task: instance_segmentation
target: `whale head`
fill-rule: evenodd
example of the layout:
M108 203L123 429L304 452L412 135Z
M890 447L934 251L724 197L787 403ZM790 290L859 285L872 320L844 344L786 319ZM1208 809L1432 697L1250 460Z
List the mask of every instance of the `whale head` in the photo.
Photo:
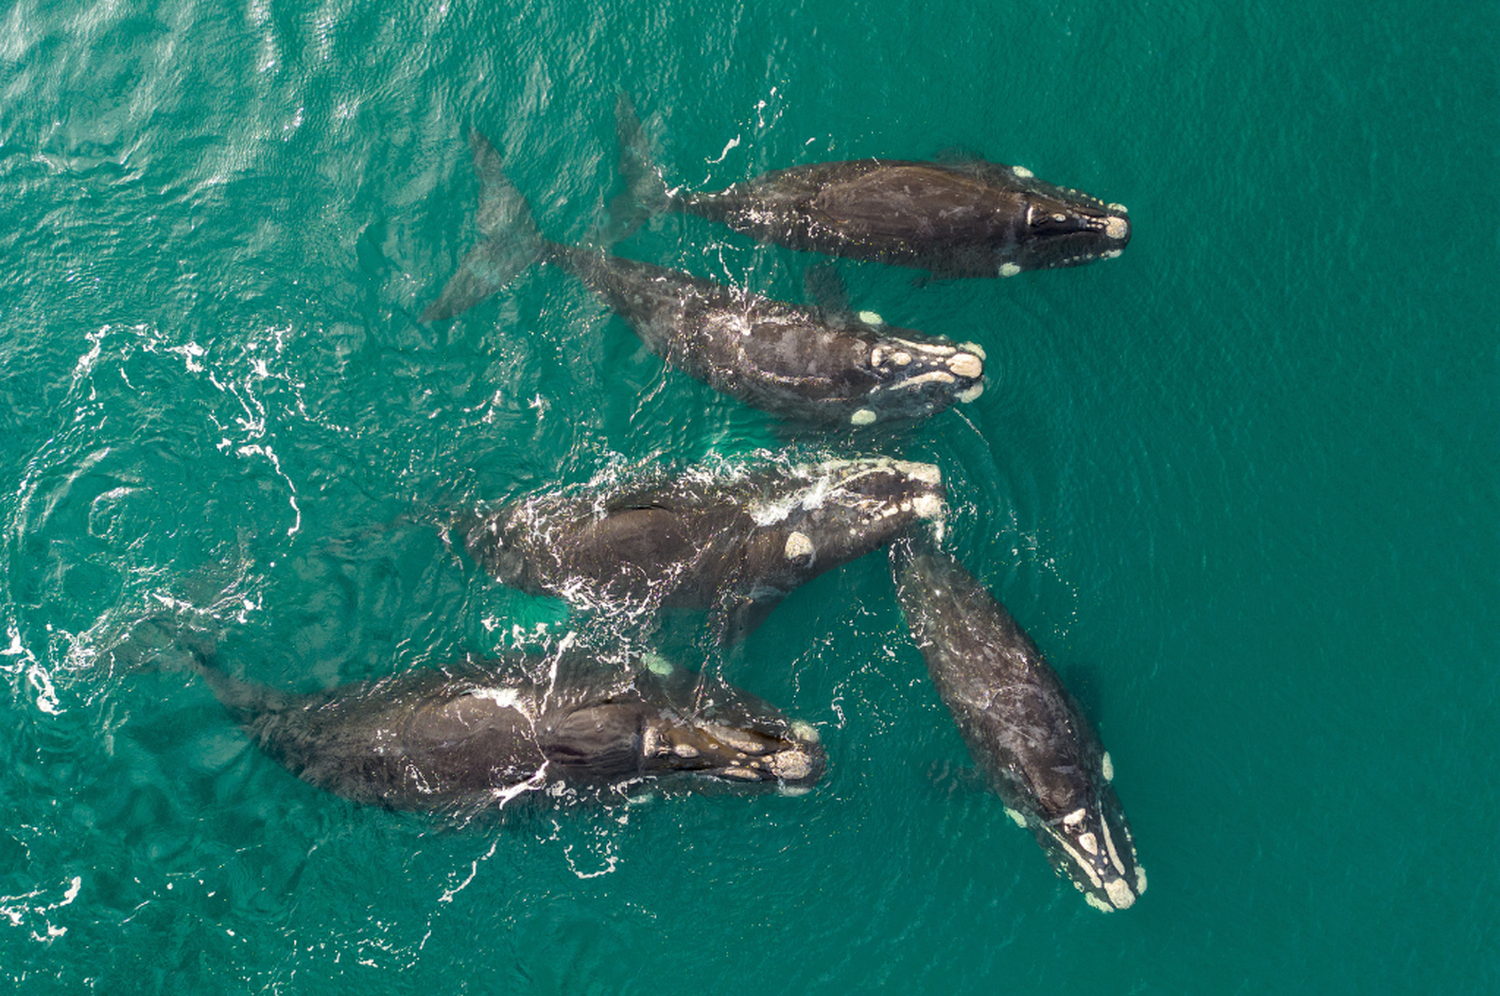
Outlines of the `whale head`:
M831 460L792 467L789 472L762 479L760 492L746 506L755 529L747 546L745 560L760 583L786 590L831 568L844 564L887 544L920 521L941 521L946 511L944 486L939 468L929 464L877 457Z
M1083 192L1042 182L1023 170L1017 179L1024 188L1025 210L1015 234L1016 246L997 267L999 276L1008 276L1026 270L1074 266L1119 257L1131 240L1131 225L1127 209L1121 204L1108 204Z
M1104 753L1093 776L1092 790L1072 799L1078 805L1048 806L1046 811L1028 813L1025 821L1058 873L1072 881L1090 905L1103 911L1128 909L1146 889L1147 876L1139 861L1130 828L1118 799L1108 780L1113 774L1109 753Z
M878 382L850 418L852 425L923 418L951 406L954 402L967 403L977 399L984 391L985 351L975 343L957 343L892 328L882 330L869 344L869 368Z
M818 782L826 766L826 755L814 726L789 719L772 705L749 693L672 666L655 664L639 673L627 688L615 693L568 704L541 717L536 726L539 747L549 764L555 765L571 780L613 781L644 776L681 775L745 786L760 784L801 792Z

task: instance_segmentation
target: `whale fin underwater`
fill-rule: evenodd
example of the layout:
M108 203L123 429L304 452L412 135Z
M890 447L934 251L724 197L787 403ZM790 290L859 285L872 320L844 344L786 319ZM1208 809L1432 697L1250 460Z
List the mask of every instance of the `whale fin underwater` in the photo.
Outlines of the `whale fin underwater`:
M1030 270L1075 266L1121 256L1131 237L1128 210L1080 191L1045 183L1024 168L975 159L956 162L931 162L876 158L802 165L773 171L714 192L669 189L649 157L649 146L628 99L617 105L621 133L636 142L632 156L621 158L622 168L633 169L626 186L639 198L640 210L685 212L719 223L755 240L792 249L926 270L935 278L1006 277Z
M703 695L696 679L683 669L633 658L620 678L608 684L538 684L528 676L579 660L580 650L569 660L515 654L502 660L470 661L444 669L422 669L372 681L353 682L310 694L294 694L234 678L211 656L196 652L199 670L222 705L259 748L303 781L356 802L396 809L470 815L497 808L524 794L558 795L625 786L649 779L692 791L764 787L803 790L818 782L827 761L814 727L788 719L762 699L725 685Z
M1036 646L1006 610L957 560L928 543L908 539L893 549L901 607L939 695L952 714L970 752L1016 822L1030 829L1058 873L1072 882L1092 907L1107 911L1128 909L1146 889L1146 875L1138 860L1131 831L1113 785L1114 765L1078 704Z
M826 310L782 302L676 270L625 259L599 250L562 245L543 238L523 197L504 174L497 150L477 131L470 137L481 191L477 223L483 240L468 252L438 298L421 313L423 322L449 319L498 290L534 263L550 262L576 277L629 325L647 347L673 367L727 395L784 419L855 427L926 418L955 404L973 401L984 391L985 352L980 346L886 325L878 315ZM641 218L626 214L603 226L600 235L612 237L633 229ZM644 139L628 138L627 149Z

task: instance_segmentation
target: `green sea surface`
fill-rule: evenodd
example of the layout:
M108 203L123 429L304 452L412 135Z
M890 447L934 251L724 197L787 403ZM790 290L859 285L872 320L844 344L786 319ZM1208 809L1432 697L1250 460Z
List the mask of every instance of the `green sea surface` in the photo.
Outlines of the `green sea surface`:
M1479 994L1500 991L1500 733L1500 9L1489 3L802 2L101 3L12 0L0 15L0 972L14 993L760 993ZM785 449L807 455L877 452L940 464L950 487L947 545L1009 606L1084 705L1108 750L1151 886L1130 911L1093 911L984 789L905 629L885 555L869 556L797 590L743 646L717 653L680 619L673 631L702 668L816 725L830 756L826 780L808 795L638 796L628 804L534 806L505 821L464 827L353 804L303 784L251 746L200 679L141 648L142 621L170 617L210 631L235 674L297 691L436 665L562 634L574 624L563 605L495 585L453 543L454 515L536 490ZM1002 280L914 281L914 271L840 261L854 303L897 324L983 344L990 360L984 397L901 434L800 434L667 368L567 273L540 267L449 324L416 321L478 236L469 129L489 134L550 238L583 239L619 188L613 106L619 92L633 96L669 184L708 189L787 166L844 158L985 156L1129 206L1135 237L1120 260ZM698 218L659 217L618 247L621 253L798 302L812 256L759 245Z

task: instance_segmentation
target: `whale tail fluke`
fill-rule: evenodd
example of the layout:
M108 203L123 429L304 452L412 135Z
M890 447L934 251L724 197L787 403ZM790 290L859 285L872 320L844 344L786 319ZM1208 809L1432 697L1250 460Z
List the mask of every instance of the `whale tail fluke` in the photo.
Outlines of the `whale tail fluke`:
M501 157L489 140L476 129L471 134L475 168L479 181L479 202L475 221L483 240L465 255L458 270L445 286L439 297L426 308L418 318L423 323L446 320L470 308L505 286L544 255L546 244L539 231L525 198L504 174Z
M616 104L617 132L620 150L618 170L625 183L625 189L611 201L606 221L597 234L595 242L607 246L627 238L652 216L666 211L670 203L669 191L656 164L649 139L629 97L621 93Z

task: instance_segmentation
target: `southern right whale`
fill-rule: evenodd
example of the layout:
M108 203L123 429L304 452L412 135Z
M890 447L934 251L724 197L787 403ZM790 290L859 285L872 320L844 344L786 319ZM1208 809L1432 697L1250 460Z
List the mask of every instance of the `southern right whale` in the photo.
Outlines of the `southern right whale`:
M672 607L715 610L722 641L732 640L751 631L794 587L891 542L914 524L943 517L945 492L939 467L878 457L793 464L784 459L727 471L694 468L674 478L655 478L590 493L544 492L478 514L467 529L466 548L487 572L508 585L564 598L581 607L630 612Z
M1073 266L1120 256L1130 239L1131 227L1126 209L1073 189L1042 182L1025 168L979 160L936 162L875 158L811 164L775 170L717 191L669 190L649 158L638 121L627 97L616 105L621 131L632 154L622 157L622 166L632 171L627 179L641 209L685 212L724 224L759 241L799 250L928 270L935 277L1008 277L1027 270Z
M648 347L671 366L743 402L782 417L816 423L858 425L925 418L958 402L970 402L982 394L985 352L980 347L891 326L872 313L793 305L679 271L548 240L539 233L527 203L503 172L499 153L477 130L470 137L481 191L477 220L483 240L468 253L439 296L419 317L423 323L446 319L478 303L535 262L553 263L581 280L606 305L622 317Z
M1015 821L1031 830L1057 871L1071 880L1091 906L1107 911L1129 908L1146 888L1146 874L1138 862L1130 827L1112 785L1113 764L1081 710L1036 646L1006 610L956 559L926 544L911 542L897 548L899 599L910 628L942 700L950 710L969 749Z
M195 650L198 667L225 708L260 749L305 782L355 801L399 809L471 815L529 792L608 787L672 775L676 785L697 790L713 785L807 787L819 780L826 760L814 727L789 720L770 705L740 690L722 685L705 695L686 670L633 660L613 683L537 683L529 674L568 672L586 656L581 650L546 658L518 654L502 660L470 661L444 669L423 669L373 681L350 683L312 694L293 694L233 677L211 656Z

